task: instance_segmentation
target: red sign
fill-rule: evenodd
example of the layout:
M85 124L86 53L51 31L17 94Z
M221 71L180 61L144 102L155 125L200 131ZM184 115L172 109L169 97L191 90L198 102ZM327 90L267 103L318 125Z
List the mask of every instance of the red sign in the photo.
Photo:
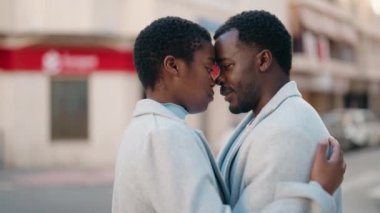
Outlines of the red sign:
M37 72L43 72L54 75L59 74L73 74L77 75L88 74L92 72L134 72L133 57L131 51L121 51L103 47L91 47L87 48L83 47L61 47L39 46L31 46L26 48L14 49L0 49L0 67L5 71L16 72L20 71Z

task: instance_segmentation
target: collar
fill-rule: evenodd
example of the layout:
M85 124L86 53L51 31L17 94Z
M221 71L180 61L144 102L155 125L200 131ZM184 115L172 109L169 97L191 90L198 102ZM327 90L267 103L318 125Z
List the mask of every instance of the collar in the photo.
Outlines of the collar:
M295 81L289 81L289 82L282 86L280 89L272 98L262 109L257 115L253 122L252 122L251 126L255 126L261 121L264 119L274 111L286 100L291 97L302 97L302 96L297 87L297 85Z
M293 97L301 97L301 95L297 88L295 81L290 81L280 88L280 89L256 116L251 110L246 116L240 123L226 144L222 151L218 157L218 165L220 169L222 168L224 163L229 163L222 171L224 175L225 180L228 180L228 177L231 166L232 160L234 158L228 158L228 156L235 156L245 138L249 133L249 131L243 132L246 128L252 129L273 112L287 99ZM240 136L240 140L236 140L239 136ZM233 144L238 143L235 145Z
M142 99L137 102L133 113L133 117L136 117L148 114L153 114L169 118L169 119L173 119L178 121L185 122L184 118L187 114L187 111L185 110L181 107L177 105L169 103L166 104L167 106L154 100L150 99Z
M172 103L163 103L162 105L164 106L179 118L183 120L184 120L187 115L189 114L182 106Z

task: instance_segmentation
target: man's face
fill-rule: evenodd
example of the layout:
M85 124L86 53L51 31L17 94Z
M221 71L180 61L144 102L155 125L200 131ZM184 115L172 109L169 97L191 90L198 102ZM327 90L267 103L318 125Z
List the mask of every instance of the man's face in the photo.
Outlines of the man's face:
M215 44L216 56L216 60L218 64L220 73L216 80L216 83L221 86L220 92L230 104L229 109L231 112L236 114L249 111L255 109L262 95L262 84L260 78L257 60L257 55L259 51L252 47L238 40L238 31L234 29L219 36Z
M214 48L210 42L203 42L200 49L195 51L193 57L193 61L189 64L185 66L184 75L180 83L181 85L179 89L180 96L179 98L181 103L190 113L194 113L201 112L207 109L208 104L213 100L213 96L214 94L213 90L214 82L211 76L211 73L214 62Z

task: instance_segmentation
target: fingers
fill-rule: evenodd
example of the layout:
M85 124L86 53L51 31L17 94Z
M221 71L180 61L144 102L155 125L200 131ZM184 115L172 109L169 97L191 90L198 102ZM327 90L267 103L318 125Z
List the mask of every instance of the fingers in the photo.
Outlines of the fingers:
M319 182L324 189L332 195L342 182L344 177L344 173L346 168L346 165L343 158L343 153L340 146L338 141L335 138L331 137L322 141L317 145L317 149L311 173L311 180L315 180L315 181Z
M343 160L343 165L342 163L343 167L343 173L347 172L346 171L347 165Z
M334 138L330 136L328 140L331 148L332 149L332 153L329 160L331 162L342 162L343 160L343 153L340 146L339 142Z
M326 159L326 152L328 148L329 144L329 140L328 139L324 139L326 140L322 140L319 144L318 142L317 148L317 152L315 157L316 159L316 161L322 161Z
M329 161L331 163L336 163L336 164L341 166L341 169L343 173L344 174L346 170L347 165L344 160L344 155L343 151L340 146L339 142L334 138L331 135L329 138L329 141L333 150L332 156L331 157Z

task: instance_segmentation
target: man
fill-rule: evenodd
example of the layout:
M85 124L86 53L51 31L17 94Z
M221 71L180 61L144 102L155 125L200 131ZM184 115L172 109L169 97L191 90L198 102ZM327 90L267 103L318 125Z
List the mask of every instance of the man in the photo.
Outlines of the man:
M290 81L289 74L291 67L292 52L291 37L282 23L273 15L265 11L246 11L232 17L217 30L214 37L215 41L216 59L220 69L220 73L216 80L217 84L221 86L220 92L229 103L229 110L233 113L249 112L245 119L240 123L218 158L218 165L231 193L230 204L233 209L239 212L256 212L261 210L270 203L274 206L283 206L287 208L284 212L310 212L310 200L299 197L294 197L276 202L275 197L281 197L284 192L296 194L297 190L279 190L278 187L291 182L295 189L298 181L300 191L303 187L301 183L308 182L314 154L319 140L330 136L318 114L307 102L303 100L295 82ZM336 212L341 212L341 200L340 189L334 195L336 204L329 209L336 208ZM329 193L333 193L336 189L331 189ZM319 200L318 196L312 198Z
M139 33L134 46L134 59L139 78L145 90L147 99L141 100L137 103L131 121L126 130L120 147L116 165L112 209L113 213L131 212L135 213L144 212L182 212L187 213L232 212L228 203L229 195L203 134L187 125L184 119L187 114L204 111L213 97L213 90L214 82L211 76L212 67L214 63L214 50L209 33L205 29L194 23L177 17L167 17L156 20ZM331 161L326 161L323 150L317 152L316 169L312 171L318 174L327 169L326 175L330 180L325 183L320 181L325 189L336 188L341 181L343 174L339 152L335 151L335 159ZM306 194L324 193L326 198L331 197L320 187ZM324 179L313 175L315 180ZM328 205L329 201L325 201L322 205ZM278 186L279 191L284 187ZM304 196L298 192L297 196ZM272 209L268 212L277 212Z

